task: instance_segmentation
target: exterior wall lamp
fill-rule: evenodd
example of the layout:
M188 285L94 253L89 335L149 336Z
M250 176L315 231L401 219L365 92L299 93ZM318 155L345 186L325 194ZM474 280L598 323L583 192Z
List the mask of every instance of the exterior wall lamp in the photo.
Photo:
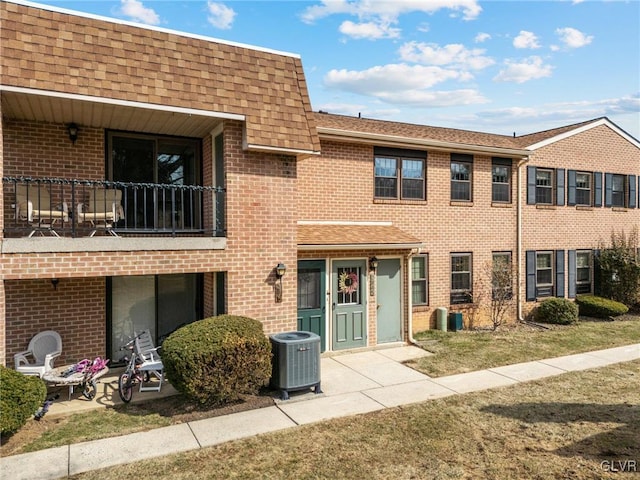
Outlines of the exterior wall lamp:
M56 290L57 292L57 287L59 283L60 280L57 278L52 278L51 281L51 283L55 291Z
M370 270L374 271L377 269L379 261L378 261L377 257L374 256L369 259L369 266Z
M74 123L70 123L67 127L69 138L71 140L74 145L78 137L79 127Z
M283 292L282 283L282 278L286 272L286 266L282 263L278 263L275 268L275 274L278 281L274 284L275 294L275 303L282 303L282 290Z

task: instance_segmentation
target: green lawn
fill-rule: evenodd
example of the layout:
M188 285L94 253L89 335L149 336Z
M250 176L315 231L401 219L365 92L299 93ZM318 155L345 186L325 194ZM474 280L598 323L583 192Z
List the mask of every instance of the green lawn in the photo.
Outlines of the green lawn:
M78 475L77 479L107 478L111 480L140 479L285 479L425 479L522 479L553 480L562 478L578 480L638 478L632 474L611 473L608 466L637 465L636 471L640 471L640 395L638 388L640 360L487 391L449 397L409 406L335 420L232 442L218 446Z
M623 320L609 321L582 321L572 326L552 326L548 329L541 329L527 326L507 329L499 329L495 332L483 331L442 332L437 330L431 330L414 335L416 339L426 350L435 353L410 365L430 376L435 377L467 372L505 365L615 347L629 344L640 343L640 316L625 315Z

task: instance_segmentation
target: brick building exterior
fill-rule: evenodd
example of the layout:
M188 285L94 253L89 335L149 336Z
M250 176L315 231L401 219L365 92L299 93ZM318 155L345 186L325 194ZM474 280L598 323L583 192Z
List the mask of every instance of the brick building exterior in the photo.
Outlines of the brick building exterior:
M487 321L474 313L472 299L491 287L485 271L500 255L513 265L513 317L526 315L546 296L572 297L593 287L593 251L616 230L629 231L640 224L640 144L606 118L518 137L313 113L299 56L44 7L39 8L12 0L0 2L0 114L0 212L0 360L8 365L34 334L49 329L60 332L63 342L62 364L101 354L117 360L119 345L135 331L149 327L157 341L182 324L222 312L250 316L263 322L266 334L290 330L311 330L321 334L323 351L410 341L414 332L436 326L436 308L463 313L465 325ZM97 190L120 190L122 215L112 221L82 221L81 208L87 208ZM50 210L32 218L20 205L41 202L44 190L52 198ZM282 262L288 269L279 279L275 267ZM80 128L76 139L69 135L70 124Z

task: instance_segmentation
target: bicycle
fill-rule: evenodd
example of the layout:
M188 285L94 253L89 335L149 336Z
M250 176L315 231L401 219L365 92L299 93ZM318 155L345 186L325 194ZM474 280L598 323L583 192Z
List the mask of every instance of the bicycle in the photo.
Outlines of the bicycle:
M135 340L141 336L137 335L119 349L122 350L130 350L130 357L126 355L123 359L128 364L125 370L120 376L118 382L118 392L120 397L124 403L128 403L131 401L133 393L133 387L140 382L149 381L150 377L150 372L147 371L143 372L139 369L143 359L136 351L135 346Z

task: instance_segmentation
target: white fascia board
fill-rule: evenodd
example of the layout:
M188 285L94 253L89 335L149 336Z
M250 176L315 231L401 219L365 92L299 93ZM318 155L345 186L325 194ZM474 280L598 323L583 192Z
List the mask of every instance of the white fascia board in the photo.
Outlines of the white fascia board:
M388 221L329 221L319 221L303 220L299 220L297 225L332 225L355 226L392 226L392 222Z
M527 157L532 153L527 149L492 147L466 144L408 137L404 137L355 131L351 131L322 127L317 127L318 135L327 139L361 143L409 148L414 148L418 147L432 150L451 151L462 153L474 153L491 154L516 157Z
M529 146L527 148L534 151L541 148L570 137L584 132L596 127L604 125L608 127L634 145L635 147L640 149L640 142L606 118L602 118L594 122L563 133Z
M315 156L320 155L320 152L311 150L295 149L288 148L284 147L275 147L262 145L250 144L245 144L245 149L251 151L255 151L269 153L282 153L286 154L300 156L298 155L310 156L314 155Z
M133 22L115 18L102 16L48 5L41 4L24 0L1 0L8 2L39 9L44 10L102 21L170 34L190 38L252 50L272 54L300 59L300 55L293 53L264 48L242 43L174 30Z
M168 112L222 119L245 121L245 115L211 111L173 106L123 100L110 98L43 90L3 85L0 85L0 92L4 91L7 92L41 96L105 104L109 105Z

